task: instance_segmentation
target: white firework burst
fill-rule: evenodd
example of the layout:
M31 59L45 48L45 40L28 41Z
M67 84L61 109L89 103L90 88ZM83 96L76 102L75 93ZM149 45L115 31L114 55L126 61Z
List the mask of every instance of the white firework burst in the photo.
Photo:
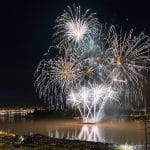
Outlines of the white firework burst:
M57 38L55 39L59 39L60 42L58 43L62 43L67 40L68 41L72 42L76 44L78 43L78 44L88 37L88 36L97 30L98 30L99 22L98 24L98 19L94 17L95 15L95 13L90 13L90 10L88 9L84 12L82 14L80 6L76 7L75 5L71 8L69 5L67 10L64 10L64 13L56 19L57 24L55 27L57 30L55 34L53 35Z
M97 122L102 119L102 117L103 113L102 113L106 103L109 101L112 102L117 101L115 102L119 102L118 96L116 92L110 87L106 85L91 85L91 87L83 87L81 86L78 90L72 89L68 97L67 102L73 104L71 105L77 107L82 117L84 122L90 122L94 123Z

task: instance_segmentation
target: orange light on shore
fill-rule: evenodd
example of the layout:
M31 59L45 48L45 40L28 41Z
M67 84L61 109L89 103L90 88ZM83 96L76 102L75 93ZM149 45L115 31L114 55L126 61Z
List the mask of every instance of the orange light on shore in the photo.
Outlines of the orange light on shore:
M2 131L0 131L0 135L7 136L5 135L10 136L11 136L15 137L16 135L15 134Z

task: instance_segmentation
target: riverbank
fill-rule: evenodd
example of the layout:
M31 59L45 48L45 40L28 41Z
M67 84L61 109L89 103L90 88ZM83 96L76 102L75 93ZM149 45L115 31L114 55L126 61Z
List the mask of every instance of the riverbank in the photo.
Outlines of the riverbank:
M70 140L62 139L50 138L47 136L42 135L38 134L28 135L13 135L1 134L0 137L0 150L84 150L115 150L114 146L113 145L109 143L91 142L75 140Z

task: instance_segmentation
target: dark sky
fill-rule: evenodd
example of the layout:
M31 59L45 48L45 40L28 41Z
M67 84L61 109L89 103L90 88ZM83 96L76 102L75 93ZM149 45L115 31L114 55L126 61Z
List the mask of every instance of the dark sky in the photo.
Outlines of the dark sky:
M99 21L103 23L112 23L120 26L128 30L131 28L135 28L137 33L143 31L150 36L150 25L149 0L73 0L33 0L17 0L19 1L11 0L6 0L0 3L0 38L1 36L0 45L0 106L34 106L42 104L43 101L39 99L36 93L33 85L34 81L34 77L33 75L37 65L41 59L43 54L47 49L51 41L51 37L54 32L53 27L55 25L55 21L56 17L60 15L67 5L71 5L75 2L78 6L78 3L84 9L90 8L93 12L97 12L97 16L99 17Z

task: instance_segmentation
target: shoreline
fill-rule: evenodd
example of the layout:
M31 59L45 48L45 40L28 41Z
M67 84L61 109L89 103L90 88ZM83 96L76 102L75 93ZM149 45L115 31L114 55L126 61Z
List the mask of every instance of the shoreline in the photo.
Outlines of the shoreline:
M3 134L5 135L0 135L0 149L7 150L12 150L10 149L17 150L49 150L53 149L58 150L84 150L115 150L115 148L113 144L109 143L94 142L86 141L73 140L63 139L51 138L47 136L39 134L27 135L9 135Z
M0 150L116 150L135 149L142 150L144 149L144 145L132 145L124 144L122 145L114 143L110 143L96 142L88 141L74 140L66 139L54 138L41 134L16 134L4 132L0 131Z

